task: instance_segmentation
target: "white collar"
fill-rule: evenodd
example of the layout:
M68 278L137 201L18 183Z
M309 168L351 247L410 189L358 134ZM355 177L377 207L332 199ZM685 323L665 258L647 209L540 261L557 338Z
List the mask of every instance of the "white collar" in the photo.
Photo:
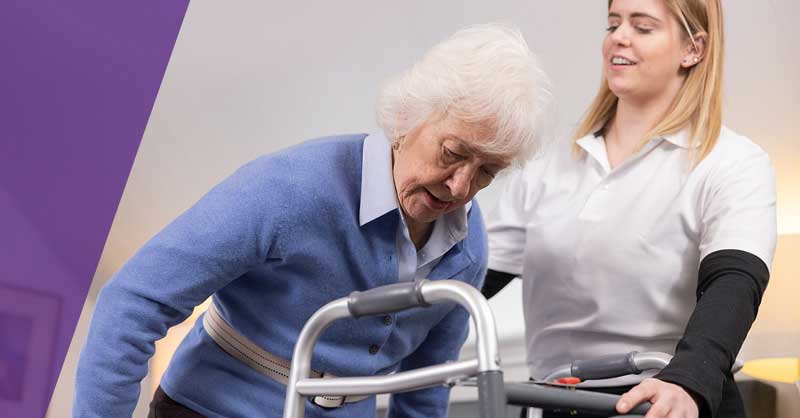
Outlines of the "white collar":
M684 128L676 132L660 137L651 139L651 141L664 140L683 148L695 148L699 146L699 144L690 144L690 133L689 128ZM604 140L602 129L578 139L576 142L579 146L587 151L598 143L603 144Z
M669 135L663 136L663 139L673 144L686 149L697 148L700 144L697 142L690 144L690 133L688 128L684 128L679 131Z
M392 153L389 141L383 133L376 133L368 136L364 141L362 159L361 197L360 201L359 220L360 227L392 210L399 208L395 190L392 172Z

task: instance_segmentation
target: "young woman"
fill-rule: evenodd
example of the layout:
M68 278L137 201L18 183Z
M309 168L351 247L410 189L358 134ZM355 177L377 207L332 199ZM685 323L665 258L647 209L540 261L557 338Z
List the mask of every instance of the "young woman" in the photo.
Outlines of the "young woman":
M631 351L661 351L675 354L668 368L640 382L629 377L603 383L624 394L616 408L622 414L643 400L655 403L647 417L743 417L745 411L729 370L756 314L768 277L776 240L774 173L767 154L750 140L722 126L722 84L723 30L720 0L612 0L608 6L608 32L602 46L603 78L601 89L580 124L574 143L559 144L510 181L494 217L489 219L490 269L483 292L490 297L515 276L522 276L529 366L532 377L541 378L552 368L575 359Z

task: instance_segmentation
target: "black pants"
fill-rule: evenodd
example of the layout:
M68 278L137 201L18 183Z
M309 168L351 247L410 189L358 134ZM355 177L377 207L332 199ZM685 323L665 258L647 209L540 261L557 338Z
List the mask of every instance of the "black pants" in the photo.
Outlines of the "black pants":
M150 404L150 410L147 418L205 418L204 416L179 403L167 396L159 385Z

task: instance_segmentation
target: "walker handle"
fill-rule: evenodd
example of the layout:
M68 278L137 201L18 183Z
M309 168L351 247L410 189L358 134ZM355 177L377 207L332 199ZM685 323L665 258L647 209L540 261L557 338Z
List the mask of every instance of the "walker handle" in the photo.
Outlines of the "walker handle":
M396 312L415 307L419 307L430 306L425 302L422 292L422 286L427 280L419 280L412 282L406 282L387 285L378 287L364 291L356 291L351 293L348 298L348 308L352 316L357 318L362 316L384 314Z
M621 355L617 354L609 355L587 360L577 360L573 362L571 368L572 376L585 380L602 379L632 374L638 374L642 371L636 367L634 360L637 351Z

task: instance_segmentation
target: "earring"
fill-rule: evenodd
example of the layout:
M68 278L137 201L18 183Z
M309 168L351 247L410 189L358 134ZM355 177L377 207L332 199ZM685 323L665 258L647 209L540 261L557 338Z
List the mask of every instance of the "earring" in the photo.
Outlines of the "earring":
M699 62L699 58L698 57L694 57L694 63L698 63Z

